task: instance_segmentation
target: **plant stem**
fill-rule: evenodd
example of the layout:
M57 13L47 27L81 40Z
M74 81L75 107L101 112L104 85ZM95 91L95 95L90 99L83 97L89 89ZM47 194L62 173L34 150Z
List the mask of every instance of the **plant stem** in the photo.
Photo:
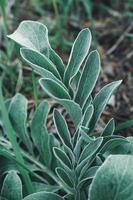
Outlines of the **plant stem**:
M11 124L9 118L5 105L4 100L2 93L2 81L0 78L0 101L1 111L3 119L3 123L7 131L7 135L12 145L13 150L16 158L18 161L24 165L24 161L20 151L20 149L18 145L16 140L16 136ZM31 182L28 172L21 167L19 165L19 169L24 181L27 191L28 195L29 194L33 193L32 183Z
M37 108L38 102L38 93L36 80L35 73L33 69L32 70L32 80L33 88L34 102L36 108Z

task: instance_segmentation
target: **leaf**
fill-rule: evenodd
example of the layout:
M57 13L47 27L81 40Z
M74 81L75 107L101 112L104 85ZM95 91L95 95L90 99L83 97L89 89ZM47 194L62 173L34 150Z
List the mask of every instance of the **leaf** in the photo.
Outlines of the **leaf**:
M88 164L91 160L94 155L95 155L102 143L103 139L104 138L100 137L96 139L95 140L90 142L88 145L86 145L82 152L78 161L78 164L76 170L79 175L81 171L84 166L86 166L86 163L88 168L89 166L89 164Z
M57 88L53 93L53 88L49 90L51 91L49 92L47 92L49 88L48 86L48 89L45 83L46 81L47 83L47 78L45 82L44 80L46 79L41 79L39 82L44 91L46 92L54 99L59 103L64 106L66 110L70 115L71 116L76 128L77 128L81 120L82 114L82 113L81 109L78 104L76 104L73 100L67 99L65 99L65 97L66 95L67 98L71 98L68 96L68 92L67 94L66 91L63 90L63 92L64 94L65 92L65 96L62 94L61 95L59 91L57 91ZM60 85L61 90L62 92L62 89ZM53 81L52 83L54 84Z
M54 123L56 127L57 132L63 144L66 144L71 150L72 148L72 146L70 133L68 129L68 127L66 123L64 118L63 117L58 111L58 110L55 109L54 112Z
M70 83L72 79L77 73L88 53L90 47L91 39L91 34L88 28L84 29L78 34L78 35L72 47L71 53L69 59L67 67L65 71L64 78L64 82L66 86L70 85Z
M90 126L89 125L89 123L92 117L94 110L93 105L92 105L88 106L88 107L85 112L83 116L83 120L82 125L86 127Z
M101 137L98 138L92 141L87 145L86 146L83 150L81 154L79 160L79 164L81 162L89 156L93 155L101 145L103 140L103 138Z
M110 149L111 154L122 154L133 155L133 137L131 136L129 137L128 137L125 139L129 142L125 143L123 143L116 147L111 150Z
M101 135L101 136L105 137L103 136L108 136L113 135L115 128L115 124L114 119L111 119L107 124L103 131Z
M94 108L94 112L92 118L90 122L90 133L94 128L96 123L100 117L108 102L111 96L116 89L121 83L121 81L116 81L114 82L113 82L107 85L101 89L99 93L98 93L94 99L93 104Z
M48 36L48 31L47 27L39 22L27 20L24 21L20 23L20 24L14 33L10 35L7 36L22 46L33 50L41 53L50 59L56 66L59 73L62 77L63 79L64 69L64 65L61 59L57 54L51 47L49 43Z
M54 96L61 99L63 98L66 99L70 99L70 97L67 91L60 85L55 81L49 78L50 79L46 78L44 79L40 79L40 83L43 88L50 96L54 97Z
M44 131L44 127L46 127L46 123L48 115L50 108L50 106L47 101L42 101L38 107L37 108L33 116L33 118L31 124L31 128L32 138L34 142L34 143L38 149L39 150L41 146L42 138L42 128ZM46 133L45 131L43 136L45 137L45 133Z
M75 101L80 104L81 108L82 107L90 95L92 91L93 90L99 75L100 71L100 57L98 52L96 51L92 51L94 52L91 52L87 59L82 73L81 76L75 98Z
M81 171L80 178L81 179L78 184L78 188L81 188L85 182L86 183L89 179L90 180L94 178L97 171L99 167L100 166L95 166L90 168L84 172Z
M69 174L67 174L63 168L58 167L57 169L56 167L56 172L58 176L61 180L63 183L64 184L71 188L73 188L73 183L71 175L70 177Z
M64 64L62 60L56 52L51 48L50 49L50 53L49 51L50 55L49 58L55 65L61 77L63 78L64 73L65 69Z
M50 71L46 70L47 69L43 67L43 68L38 65L38 61L36 64L32 62L33 61L28 58L27 59L27 55L25 55L25 53L23 49L24 49L26 48L21 48L20 51L20 53L22 57L25 61L26 63L32 67L32 70L33 68L36 72L37 73L43 77L45 78L49 78L56 81L58 83L63 87L65 88L63 89L67 89L65 85L57 78L55 78L57 77L53 75Z
M54 147L53 152L54 150L54 154L59 161L60 161L63 166L66 166L71 169L72 168L72 164L69 158L65 152L60 149L56 147Z
M103 146L100 151L100 153L104 154L106 151L109 151L118 146L121 144L128 143L128 142L125 138L121 137L119 138L117 138L111 139L103 145Z
M6 176L4 180L1 192L1 196L3 200L4 198L10 200L8 199L13 200L21 200L22 198L22 185L21 181L19 177L15 171L10 171Z
M50 108L50 105L46 102L48 101L42 101L38 107L37 108L33 116L32 122L31 124L31 128L32 138L34 142L35 145L40 153L42 158L45 162L46 165L50 167L51 161L51 152L50 137L50 133L49 135L46 126L47 119Z
M86 111L87 107L91 104L93 100L91 95L90 95L84 104L82 110L83 113Z
M8 37L16 42L22 46L27 48L32 49L41 53L47 56L49 56L49 50L50 46L48 38L48 32L47 27L42 24L39 22L27 20L24 21L20 23L20 24L14 33L8 36Z
M26 48L21 48L20 53L21 51L21 55L26 62L27 60L29 64L29 62L32 63L34 65L38 65L39 67L44 68L50 72L59 79L61 79L61 78L56 68L56 67L52 61L44 55L34 50Z
M22 200L63 200L63 198L62 198L58 195L53 193L47 192L36 192L38 193L34 193L30 195L29 195Z
M105 200L103 199L112 200L132 200L133 198L133 193L132 189L133 187L133 175L132 170L133 172L133 156L115 155L111 156L110 155L101 167L100 167L95 176L92 182L89 194L89 199L92 200Z
M61 187L56 185L49 185L38 182L32 182L33 184L35 194L36 192L40 192L43 191L48 192L55 192L61 189Z
M9 112L9 116L13 127L16 133L27 147L32 153L32 144L30 140L29 136L27 132L26 124L27 116L27 106L28 102L26 98L22 95L18 93L18 94L15 95L12 99L11 104L10 102Z

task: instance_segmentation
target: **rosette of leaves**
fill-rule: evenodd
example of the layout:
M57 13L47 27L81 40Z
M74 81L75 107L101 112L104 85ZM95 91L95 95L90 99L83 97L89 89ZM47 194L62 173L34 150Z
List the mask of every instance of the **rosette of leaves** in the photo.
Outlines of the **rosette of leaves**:
M47 128L47 120L50 109L49 103L45 100L40 103L31 118L27 113L27 107L28 101L23 95L17 94L11 99L4 103L1 91L0 95L2 130L0 140L0 145L1 163L0 167L1 189L1 198L13 200L21 199L28 200L41 199L68 200L101 200L132 199L132 181L133 175L131 167L133 165L132 150L132 139L127 139L121 136L114 135L115 125L112 118L105 127L94 135L94 131L99 119L111 96L120 85L121 81L117 81L104 86L94 98L92 94L94 88L100 71L100 58L97 51L89 52L91 41L91 34L88 28L82 30L77 37L72 47L69 60L66 67L58 54L51 48L48 38L48 30L44 25L38 22L30 21L24 21L19 26L15 32L9 37L22 46L20 50L21 55L25 62L37 73L41 75L39 83L44 91L53 99L63 106L69 115L75 127L75 132L72 134L64 116L56 109L53 110L53 117L56 133L50 133ZM120 154L123 148L122 154L132 154L130 155L109 155L112 154Z

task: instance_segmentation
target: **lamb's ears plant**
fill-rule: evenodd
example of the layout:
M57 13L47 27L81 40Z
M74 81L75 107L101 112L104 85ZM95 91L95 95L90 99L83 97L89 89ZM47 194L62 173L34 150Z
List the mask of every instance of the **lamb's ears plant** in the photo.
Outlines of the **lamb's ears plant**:
M94 98L93 91L100 72L100 57L98 51L92 51L88 56L91 40L91 34L88 28L82 30L77 37L72 48L69 60L66 68L61 59L49 44L47 28L39 22L29 21L24 21L19 26L15 32L9 37L22 46L20 53L25 62L42 77L39 82L43 90L52 98L64 107L69 114L74 125L75 133L71 134L69 127L63 115L56 109L53 110L53 119L56 130L55 134L49 133L47 127L47 120L50 107L47 101L42 101L38 106L29 122L27 115L27 100L23 95L17 94L9 101L4 104L1 92L0 101L5 108L1 107L1 111L4 127L3 129L5 134L0 136L0 154L3 160L0 166L0 180L6 174L1 191L1 195L12 200L20 199L27 200L43 199L60 200L85 200L126 199L131 200L133 195L131 187L132 187L133 144L132 137L127 139L121 136L113 135L115 128L115 124L112 118L104 128L100 128L94 136L94 131L99 122L99 119L111 96L120 85L121 81L117 81L104 86ZM22 192L22 181L24 188L28 187L27 186L24 172L34 190L28 190L28 193ZM19 147L12 139L10 132L10 127L15 138L20 143ZM13 145L16 145L19 152L20 157L15 156L17 152ZM110 154L121 154L131 154L130 156L120 155L110 156ZM12 185L17 185L15 192ZM5 135L9 136L7 141ZM10 126L6 126L7 121ZM82 64L83 70L80 69ZM128 184L129 188L125 188Z

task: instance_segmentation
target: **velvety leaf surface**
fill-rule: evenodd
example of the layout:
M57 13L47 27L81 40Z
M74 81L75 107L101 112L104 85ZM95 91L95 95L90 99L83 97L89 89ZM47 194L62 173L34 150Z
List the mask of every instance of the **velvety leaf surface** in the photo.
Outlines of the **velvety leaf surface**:
M80 78L78 87L75 99L76 102L80 104L81 108L85 102L87 98L88 98L92 91L96 83L97 79L99 75L100 69L100 57L98 52L97 51L92 51L88 57L86 62L82 73Z
M133 156L117 155L112 155L114 156L109 156L107 159L97 172L95 177L92 182L92 184L90 190L90 200L106 200L104 199L111 200L132 200L133 198L133 189L132 191L133 185Z
M21 200L22 198L22 185L21 181L19 177L15 171L10 171L5 178L4 181L1 192L1 197L3 197L2 199L4 200L4 198L8 200Z
M58 134L62 142L62 143L66 144L69 148L72 148L71 139L70 133L68 129L68 127L64 118L59 112L59 111L55 109L54 112L54 121L56 128Z
M103 136L107 136L112 135L115 129L115 124L114 119L113 119L109 120L109 121L103 131L101 135Z
M52 84L48 84L51 83L51 81L46 81L51 79L42 79L39 81L41 86L44 90L46 92L59 103L64 106L66 110L70 115L71 116L74 123L76 127L78 126L81 120L82 114L82 112L80 106L72 100L68 99L70 98L67 91L62 89L61 85L57 84L55 85L53 81L52 80ZM54 88L51 86L54 85ZM56 89L59 88L59 90ZM46 84L47 82L47 86Z
M49 50L50 46L48 38L48 31L46 27L47 26L45 26L39 22L27 20L24 21L20 23L20 24L14 33L8 36L10 38L22 46L38 51L48 56L49 54Z
M20 53L22 57L26 62L26 63L32 67L32 69L34 69L36 73L37 73L43 77L45 78L49 78L56 81L58 83L63 87L66 89L65 85L55 76L54 75L50 70L46 70L49 69L47 65L45 69L44 66L42 67L38 65L38 61L37 63L32 61L31 57L27 57L29 56L26 54L27 49L26 48L21 48L20 51ZM30 52L31 50L28 49Z
M91 34L88 28L84 29L78 34L78 35L72 47L72 48L68 63L64 76L64 82L66 86L68 86L72 79L77 73L78 72L80 67L88 53L90 47L91 39Z
M63 200L63 198L62 198L56 194L47 192L37 192L39 193L35 193L28 196L23 199L24 200Z
M22 95L20 94L16 94L12 99L9 109L9 114L12 125L14 129L17 134L31 152L32 150L32 145L29 137L27 131L26 127L27 113L27 106L28 102L26 98Z
M111 96L116 89L121 83L121 81L117 81L113 82L107 85L101 89L99 93L98 93L94 99L93 103L94 109L93 117L92 118L90 124L92 125L88 128L90 128L90 131L94 129L92 128L94 128L96 123L100 117L101 115L101 114L105 108Z
M21 54L25 60L27 60L34 65L38 65L39 67L44 68L49 71L55 76L59 79L61 79L61 78L56 68L56 67L52 61L47 57L39 52L36 51L31 49L25 48L21 48Z

